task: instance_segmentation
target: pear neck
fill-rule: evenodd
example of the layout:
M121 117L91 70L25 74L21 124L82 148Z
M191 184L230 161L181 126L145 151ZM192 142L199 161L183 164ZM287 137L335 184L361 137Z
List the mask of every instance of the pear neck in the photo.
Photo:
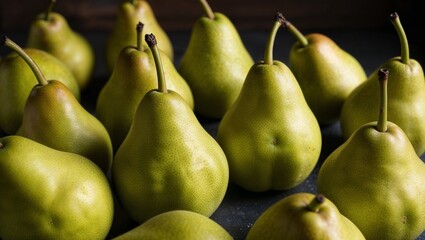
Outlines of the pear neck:
M16 52L19 56L23 58L23 59L28 65L29 66L36 77L37 80L40 85L47 85L48 83L46 79L38 66L34 61L21 47L11 40L8 37L4 36L1 42L2 44L3 45L11 49Z
M388 70L384 69L380 69L378 72L378 78L380 86L380 107L378 120L376 128L379 132L386 132L388 123L387 122L387 90L388 74Z
M317 194L307 206L308 211L317 212L319 211L319 207L322 205L325 200L325 197L321 194Z
M50 16L54 7L56 3L56 0L50 0L50 3L45 13L45 19L43 20L48 21L50 20Z
M155 37L154 34L146 34L145 36L145 40L151 50L154 60L156 66L158 82L158 91L163 93L167 93L168 91L166 86L166 82L162 64L159 51L157 46L157 42Z
M137 0L129 0L130 4L134 5L132 6L136 5Z
M283 26L287 28L289 32L293 35L300 44L304 47L308 46L309 43L307 38L292 24L287 20L285 20Z
M390 15L390 18L392 23L396 29L400 41L401 51L401 60L404 64L408 64L410 56L409 51L409 46L406 34L400 20L399 15L395 12Z
M274 24L270 33L269 38L267 42L265 52L264 59L264 63L269 65L273 64L273 52L275 39L278 31L284 20L284 18L282 14L281 13L277 13L276 15Z
M209 19L215 19L215 17L214 13L211 8L207 1L208 0L199 0L199 2L200 2L203 9L206 15Z

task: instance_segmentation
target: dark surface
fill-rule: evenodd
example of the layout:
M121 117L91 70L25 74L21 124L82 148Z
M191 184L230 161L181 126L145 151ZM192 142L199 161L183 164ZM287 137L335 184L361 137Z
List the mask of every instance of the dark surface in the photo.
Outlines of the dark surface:
M260 214L271 205L284 197L297 192L305 192L316 193L316 180L318 169L329 154L343 142L338 122L328 126L322 126L323 147L319 161L316 167L309 177L300 185L288 191L272 191L261 193L254 193L246 191L230 183L225 199L211 218L223 226L236 239L244 239L249 229ZM399 54L399 42L394 29L390 29L333 31L323 32L330 37L345 50L349 52L359 60L369 74L384 61ZM91 42L95 49L98 62L97 62L92 84L83 94L82 103L89 111L93 112L96 97L100 89L108 78L108 74L103 61L106 32L85 34ZM240 33L242 38L255 61L261 60L263 55L265 43L269 32L259 31L244 31ZM293 42L293 38L282 28L278 33L275 45L275 59L287 63L289 49ZM169 32L170 37L174 44L176 58L174 62L178 63L188 43L190 32ZM411 57L423 62L424 49L420 38L410 40ZM219 121L199 117L200 122L211 135L215 136ZM26 35L21 33L9 33L9 37L19 44L24 44ZM303 30L304 33L309 33L314 31ZM3 48L0 53L9 52ZM425 239L425 234L417 239Z

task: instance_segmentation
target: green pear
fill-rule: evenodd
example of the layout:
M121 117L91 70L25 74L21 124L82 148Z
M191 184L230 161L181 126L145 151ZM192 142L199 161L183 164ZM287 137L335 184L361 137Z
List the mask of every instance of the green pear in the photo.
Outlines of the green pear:
M253 65L246 78L239 96L236 101L224 115L219 125L217 133L217 140L228 158L231 179L240 186L248 190L258 192L270 190L285 190L295 187L308 177L319 159L322 141L320 127L314 115L308 106L296 79L289 68L283 63L273 59L273 44L278 29L283 21L283 16L278 14L267 44L264 60Z
M123 49L118 57L117 62L109 79L103 87L98 96L96 106L96 117L103 123L110 135L115 152L126 136L131 125L135 113L140 101L145 94L149 91L157 88L157 78L155 64L149 47L145 47L142 43L142 34L143 24L139 23L137 26L138 37L137 46L129 46ZM160 50L160 53L163 65L164 72L167 76L167 85L170 90L174 90L184 98L193 110L194 102L191 90L186 82L177 71L169 57Z
M27 99L24 109L22 124L18 131L20 136L21 135L58 150L76 153L86 157L94 162L106 173L108 173L112 160L113 154L111 141L107 131L100 121L82 107L75 97L71 92L64 84L57 80L51 80L47 81L38 66L25 51L10 39L5 38L4 45L11 48L17 53L26 61L33 71L39 83L31 91Z
M246 75L253 64L253 60L243 43L236 29L230 20L224 15L220 13L213 13L206 0L199 0L204 8L207 16L200 17L194 24L188 46L183 55L177 70L189 84L195 99L195 111L203 116L213 118L221 118L237 98L242 87Z
M297 40L290 50L289 62L289 66L298 81L307 102L320 124L332 124L339 120L340 113L344 102L351 92L359 85L366 80L367 76L361 64L350 53L340 48L331 38L319 33L313 33L305 36L292 24L286 20L284 25Z
M21 124L26 100L30 93L32 88L37 84L36 78L31 69L23 59L18 55L14 51L3 58L0 62L0 103L0 129L9 135L15 134ZM72 92L78 100L80 97L80 90L73 74L65 64L52 55L44 51L36 49L24 48L25 52L33 59L37 62L40 68L49 79L60 79Z
M171 60L173 60L174 52L172 44L167 34L158 22L150 5L147 0L124 0L120 5L118 10L115 24L112 31L108 37L106 48L106 59L107 67L112 71L120 53L123 48L133 45L136 41L137 35L133 28L140 22L143 22L146 27L146 32L156 33L159 44L159 48L166 53Z
M356 88L350 95L345 102L341 111L340 124L343 136L348 139L353 132L364 124L373 121L379 108L377 94L379 87L377 76L378 69L384 68L391 72L388 84L388 90L391 97L388 102L388 106L391 110L388 115L388 119L399 126L408 137L418 155L421 156L425 151L425 81L423 68L416 60L409 58L409 50L407 38L397 13L392 13L390 18L398 33L401 45L401 55L387 60L376 70L369 76L368 80Z
M27 47L40 49L50 53L66 64L74 75L80 89L85 89L89 85L94 67L95 59L94 52L89 42L85 37L71 28L65 18L60 14L55 12L51 12L55 0L50 0L51 4L46 13L40 13L31 24L27 42Z
M167 89L155 37L151 34L146 36L146 40L151 48L158 74L158 88L148 92L141 100L127 136L119 148L115 155L112 167L112 180L117 197L125 210L136 222L141 223L163 212L174 210L187 210L210 216L218 207L222 201L227 189L229 173L225 154L213 137L204 129L187 103L178 93Z
M265 239L270 240L278 239L303 240L334 240L338 239L365 240L365 238L358 228L347 218L339 212L338 208L328 199L321 194L314 195L310 193L299 192L288 196L280 200L269 207L258 217L249 231L246 240L261 240Z
M106 177L98 167L86 158L80 155L56 150L24 137L14 135L0 138L0 239L88 239L105 239L111 225L113 214L113 205L112 192Z
M381 69L378 73L380 86L380 104L378 121L367 123L358 128L349 139L328 156L319 170L317 181L318 191L324 194L337 206L341 213L351 220L362 232L368 240L381 239L393 240L406 239L416 239L425 229L425 173L425 165L417 155L411 143L403 130L394 123L387 120L387 92L388 70Z
M183 210L172 210L155 216L145 222L137 227L113 239L114 240L139 240L141 239L146 240L167 239L180 240L195 240L199 239L218 240L232 240L233 238L223 227L209 218L201 214L195 212Z

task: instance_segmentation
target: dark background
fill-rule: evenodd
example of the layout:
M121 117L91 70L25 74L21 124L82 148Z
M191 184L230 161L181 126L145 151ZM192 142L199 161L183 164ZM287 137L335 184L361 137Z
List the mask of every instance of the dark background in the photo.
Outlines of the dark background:
M255 61L262 59L265 45L276 11L282 12L288 20L304 33L318 32L328 35L342 48L357 58L369 74L382 63L391 57L398 56L400 52L399 41L395 30L388 18L391 12L398 12L410 43L410 56L425 65L425 28L420 10L423 10L421 0L362 0L352 1L330 0L323 1L307 0L278 1L238 0L210 0L209 2L214 11L222 12L230 18L238 29L245 44ZM246 191L231 183L223 203L211 217L225 228L237 239L243 239L258 216L272 204L288 195L298 192L316 193L315 182L319 168L328 155L344 141L341 135L339 122L328 126L321 126L323 142L323 146L320 158L316 167L309 177L301 185L286 191L271 191L264 193L253 193ZM105 40L115 22L115 13L121 1L101 0L58 0L55 9L67 18L72 28L87 37L96 52L96 65L91 86L82 93L82 105L93 112L97 94L109 76L105 66L104 57ZM151 0L150 3L160 24L168 33L175 49L175 62L177 65L187 46L194 21L203 13L198 1L192 0L173 1L169 0ZM48 4L48 0L39 1L19 0L12 1L0 0L0 35L7 35L19 44L25 45L29 25L35 15L45 10ZM276 59L287 63L290 48L295 41L286 31L280 30L276 38L274 55ZM210 134L215 136L219 121L198 116L201 123ZM8 49L0 48L0 56L9 53ZM419 239L425 239L424 232Z

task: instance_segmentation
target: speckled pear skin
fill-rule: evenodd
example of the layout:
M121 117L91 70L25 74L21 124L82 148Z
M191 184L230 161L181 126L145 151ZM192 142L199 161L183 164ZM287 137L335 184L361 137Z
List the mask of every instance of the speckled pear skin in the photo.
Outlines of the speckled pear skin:
M289 66L298 81L307 102L318 120L320 124L331 124L339 120L340 113L343 103L352 91L368 78L361 64L350 54L338 46L335 42L325 35L317 33L306 35L309 44L304 48L300 42L296 42L291 48L289 62Z
M244 79L250 68L254 63L252 58L243 43L236 29L230 20L224 15L220 13L215 13L213 20L205 16L200 18L196 21L192 30L191 37L187 48L179 64L178 70L183 77L188 83L192 91L195 101L195 111L204 116L212 118L221 118L236 99L242 87Z

